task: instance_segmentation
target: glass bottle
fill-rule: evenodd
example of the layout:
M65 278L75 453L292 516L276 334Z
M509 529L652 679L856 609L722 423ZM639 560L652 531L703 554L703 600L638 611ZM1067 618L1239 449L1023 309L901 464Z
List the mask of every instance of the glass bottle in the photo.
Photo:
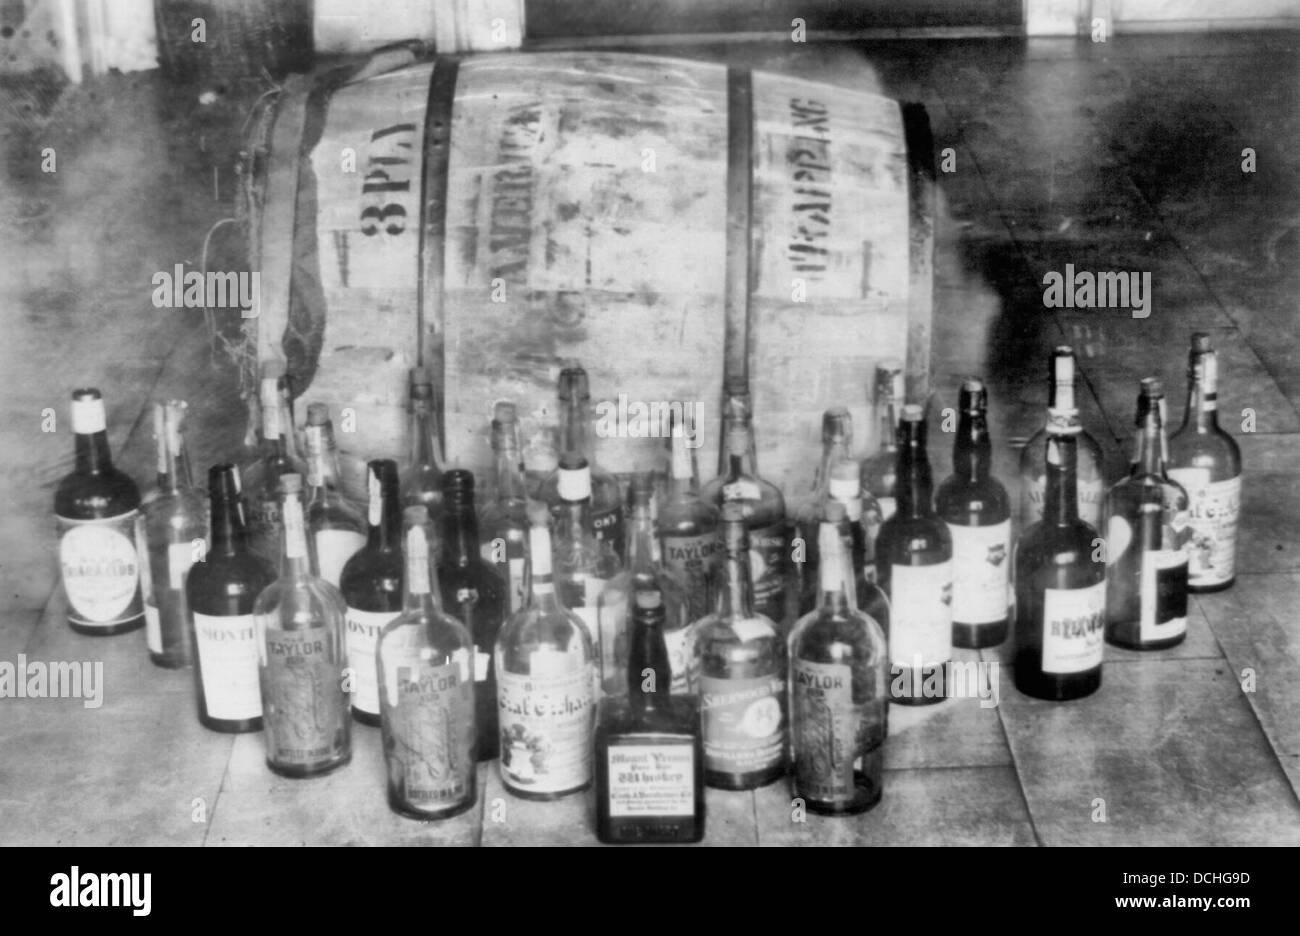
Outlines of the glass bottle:
M1068 346L1059 346L1054 349L1050 363L1051 383L1046 425L1033 435L1022 451L1020 459L1020 492L1019 527L1021 531L1042 518L1045 487L1046 467L1043 456L1047 434L1054 425L1076 431L1078 503L1080 519L1096 529L1101 529L1105 486L1103 454L1098 443L1082 426L1076 401L1075 384L1076 362L1073 350Z
M530 526L531 577L529 599L524 609L510 616L498 635L494 663L497 680L500 729L500 768L503 785L510 793L526 799L549 800L587 789L592 781L592 751L597 673L596 653L586 624L561 604L555 592L549 531L544 525Z
M851 557L845 549L838 526L843 510L833 503L819 530L819 575L821 596L816 610L801 617L790 637L789 705L794 763L794 795L803 799L808 809L819 814L844 815L864 812L880 801L883 787L883 748L889 696L890 663L884 634L879 624L855 605Z
M481 550L483 559L492 564L505 585L509 603L508 614L521 609L527 597L525 577L528 535L527 496L520 455L516 409L512 403L496 403L492 426L492 443L495 459L494 497L483 506L480 527L482 537Z
M554 520L554 566L561 603L586 623L598 660L603 659L599 615L599 598L607 583L619 572L619 563L610 542L600 540L594 535L591 518L592 491L590 474L586 460L567 453L561 459L557 477L561 508Z
M469 629L475 649L474 691L478 729L477 755L479 760L490 760L498 755L499 739L497 712L497 689L492 657L497 636L507 614L505 587L493 566L480 557L478 523L474 500L474 475L468 470L452 469L443 474L443 556L437 568L443 607Z
M1106 590L1105 565L1099 552L1103 542L1096 529L1078 518L1076 471L1079 427L1065 423L1053 426L1047 436L1045 462L1047 468L1043 519L1030 526L1017 541L1014 555L1015 607L1015 683L1018 690L1032 697L1058 701L1088 696L1101 686Z
M76 389L72 395L72 427L75 438L75 470L60 480L54 499L61 574L67 598L67 616L70 627L78 633L97 636L110 635L135 630L145 623L141 581L147 561L139 489L130 477L114 467L108 445L104 405L99 389Z
M812 607L804 607L804 603L811 595L811 603L816 606L818 590L818 533L825 503L830 496L830 484L832 469L839 463L852 460L852 425L850 412L844 407L835 407L824 411L822 426L823 451L820 465L816 473L812 490L795 512L795 531L803 545L803 561L796 564L801 596L799 614L806 614Z
M731 501L722 506L722 561L717 610L693 625L696 680L700 696L706 783L711 787L733 790L756 789L783 776L787 767L786 678L786 645L774 621L755 609L749 563L751 553L747 528L746 504Z
M892 699L899 704L934 704L946 698L946 672L952 657L952 603L953 583L952 540L945 523L936 516L932 507L932 477L926 450L926 429L922 407L910 403L902 408L896 482L897 512L882 524L877 543L877 579L890 601L889 649L894 682L891 686Z
M389 806L398 814L421 819L443 819L462 813L477 804L475 747L477 740L474 691L475 648L469 632L461 622L443 612L432 580L427 507L420 505L404 510L405 582L402 614L383 627L376 648L376 658Z
M831 504L839 504L844 512L835 514L846 554L850 557L855 586L856 606L870 616L884 631L888 631L890 615L888 598L876 582L873 556L868 556L868 540L858 464L851 462L841 462L832 467L828 501L823 507L823 523L831 517ZM809 613L817 608L818 598L814 597L805 613Z
M436 399L430 370L423 367L413 367L409 376L409 400L408 457L402 469L402 502L404 506L425 506L433 523L439 522L442 503L442 478L443 465Z
M694 621L706 615L711 608L710 581L717 541L718 508L700 494L694 443L699 439L697 432L688 433L687 428L679 421L675 421L671 430L671 464L664 502L658 512L657 522L664 564L686 582L689 620Z
M351 709L353 717L361 723L378 727L382 723L375 657L377 640L383 628L400 614L403 607L404 565L402 553L402 511L396 462L386 459L369 461L367 469L369 495L367 539L365 545L347 560L340 575L340 588L346 606L346 647L351 677Z
M194 563L185 579L185 592L190 619L199 722L211 730L228 733L259 731L263 728L263 709L259 677L259 659L257 630L253 613L257 597L277 578L273 565L250 550L239 471L234 465L222 463L210 468L208 476L211 539L203 562Z
M1008 633L1011 555L1010 500L1005 488L991 473L992 446L987 425L987 391L982 379L970 378L963 381L959 396L959 420L953 450L953 474L941 484L936 494L936 513L946 524L952 540L953 562L953 646L975 649L1000 645Z
M177 400L155 403L153 410L158 464L158 488L144 503L145 532L149 561L143 584L147 644L152 662L164 668L179 668L191 665L192 655L184 580L194 560L204 556L208 529L208 504L203 492L194 487L184 438L187 403Z
M729 379L724 389L725 400L723 414L724 441L720 452L718 476L705 486L702 496L705 501L720 507L728 503L740 503L745 519L751 552L749 566L753 581L753 600L757 612L784 627L787 620L787 594L791 588L789 569L789 533L786 521L784 498L776 485L758 476L749 392L743 379Z
M254 615L257 631L268 766L275 772L288 777L305 777L324 773L351 761L351 744L346 681L345 604L339 590L313 573L314 563L305 526L301 475L291 473L280 476L283 553L279 578L264 589L255 602Z
M250 545L253 551L274 564L279 561L282 548L280 541L281 528L279 478L287 472L306 476L306 464L299 454L293 420L290 382L283 361L263 361L261 373L262 458L248 479Z
M879 524L892 517L896 509L895 489L897 453L897 430L898 418L905 399L905 381L903 363L895 359L887 359L877 364L873 405L875 423L879 436L879 450L861 461L861 485L864 492L872 498L879 510L879 520L867 513L869 543L873 543L879 531Z
M342 571L348 559L367 543L367 521L341 492L336 448L327 404L313 403L308 406L307 425L304 432L307 455L307 525L314 542L320 577L338 588Z
M1242 464L1240 450L1234 439L1218 425L1218 362L1206 332L1192 334L1188 371L1188 400L1182 426L1168 441L1168 477L1185 488L1191 500L1190 519L1192 539L1187 547L1189 555L1189 589L1193 594L1220 591L1231 586L1235 578L1235 558L1240 510Z
M589 467L591 494L590 520L593 532L597 539L610 545L619 562L625 554L623 493L617 478L599 467L594 460L594 443L591 426L591 400L586 370L580 367L569 367L562 370L558 383L560 415L559 436L560 466L542 485L540 497L557 517L563 508L560 481L566 459L571 462L581 457Z
M1188 601L1188 555L1179 539L1184 531L1190 534L1187 492L1166 475L1164 454L1166 447L1162 418L1163 390L1159 379L1143 379L1137 407L1138 434L1131 474L1111 487L1106 503L1108 522L1106 537L1106 638L1113 644L1135 650L1163 649L1181 643L1186 637Z
M626 678L629 693L624 697L605 697L599 708L595 747L597 838L606 844L697 842L703 838L705 827L704 760L697 699L664 691L674 679L664 634L665 612L662 593L655 588L634 588Z
M689 692L690 624L686 585L676 573L662 563L652 515L653 476L646 471L633 476L630 487L632 510L628 542L627 566L607 583L598 600L600 638L602 689L605 695L626 695L628 690L629 609L635 590L659 591L664 619L660 630L667 649L671 679L670 691L675 693Z

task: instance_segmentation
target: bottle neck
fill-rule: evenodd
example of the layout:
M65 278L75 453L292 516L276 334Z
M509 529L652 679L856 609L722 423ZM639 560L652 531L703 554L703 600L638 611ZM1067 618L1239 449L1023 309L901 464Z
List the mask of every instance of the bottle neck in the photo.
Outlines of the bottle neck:
M671 666L662 627L663 613L651 616L633 611L628 662L628 680L629 702L633 709L642 712L662 711L667 708L672 678ZM653 674L652 688L647 692L647 669Z
M286 494L281 497L282 530L281 573L282 578L302 579L312 575L312 563L309 542L306 532L303 504L299 494Z
M424 527L415 526L408 530L406 535L405 568L403 591L403 611L405 615L416 616L427 619L441 614L440 598L435 587L435 578L430 568L431 545L428 541Z
M520 468L520 457L518 447L507 445L496 449L495 456L496 496L499 503L524 502L526 498L526 489L523 475Z
M897 428L898 418L898 402L891 393L878 398L875 404L876 420L879 432L880 446L880 451L887 453L897 452L898 444Z
M841 437L824 440L822 457L817 476L816 489L816 499L818 503L825 499L829 490L830 477L833 466L842 461L850 460L851 456L847 440Z
M1165 477L1166 449L1165 435L1158 411L1153 409L1144 415L1142 425L1137 436L1133 473L1138 474L1151 474Z
M324 494L326 490L338 485L339 471L337 453L330 423L319 425L308 425L305 430L307 477L307 484L313 495Z
M1075 437L1070 435L1049 435L1047 442L1048 450L1045 480L1044 521L1059 526L1067 525L1078 520L1077 478L1077 443Z
M383 489L376 490L373 480L368 511L368 524L367 547L374 550L389 552L401 550L402 508L399 493L395 484Z
M591 499L586 498L576 501L562 500L557 517L556 529L569 541L578 541L585 537L591 526L590 521Z
M970 481L983 481L988 479L991 469L992 448L987 426L986 414L982 411L962 412L959 420L957 436L954 443L953 456L954 473Z
M79 433L75 435L75 466L78 474L94 475L110 471L113 466L106 430L102 430L87 434Z
M408 465L431 467L440 473L442 469L442 459L439 438L437 417L431 391L426 395L413 396L411 402L412 409L410 423L410 456Z
M450 564L466 568L478 555L479 549L478 523L472 500L461 500L453 498L445 504L443 528L447 551L447 559Z
M560 400L560 435L561 455L574 455L583 457L594 468L594 449L588 412L584 401L565 397Z
M750 417L726 416L724 420L724 435L719 468L719 474L730 479L742 477L758 478L756 462L755 443Z
M845 615L854 603L850 599L850 589L855 586L849 571L850 567L849 554L845 548L845 538L851 536L847 528L847 523L832 523L822 522L819 531L819 557L818 561L819 593L818 609L822 614Z
M1217 390L1217 356L1212 352L1202 352L1191 355L1189 371L1188 397L1183 424L1184 429L1190 426L1197 432L1206 433L1217 431L1218 427L1217 414L1218 403Z
M699 497L699 484L696 457L694 449L688 445L688 440L684 434L680 432L672 437L671 469L667 493L668 499L677 502Z
M247 544L247 534L244 517L242 501L228 499L214 492L209 498L210 512L211 538L210 550L213 554L231 558L245 551Z
M899 445L896 469L896 486L897 512L904 517L921 518L929 516L932 512L932 476L924 441L918 432L903 440Z
M626 561L627 567L633 575L653 575L660 564L660 550L648 504L637 504L633 510L630 535L628 539Z
M529 558L530 568L528 602L528 607L543 613L553 613L558 607L552 565L552 552L550 535L547 528L535 526L529 529Z
M722 572L723 584L719 597L719 615L726 619L745 619L753 617L753 592L750 574L748 547L743 536L738 537L735 531L726 530L724 534L723 567Z

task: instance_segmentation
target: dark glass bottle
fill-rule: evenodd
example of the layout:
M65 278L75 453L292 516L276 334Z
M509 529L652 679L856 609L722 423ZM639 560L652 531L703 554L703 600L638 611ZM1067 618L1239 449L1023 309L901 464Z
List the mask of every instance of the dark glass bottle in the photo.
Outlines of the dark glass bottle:
M722 507L722 563L717 610L694 625L696 683L700 695L706 783L712 787L733 790L755 789L782 777L787 770L786 645L775 622L755 610L749 564L750 549L744 503L730 502Z
M314 542L319 574L326 581L338 587L343 568L349 558L365 545L367 525L360 512L342 493L337 452L327 404L313 403L308 406L306 427L304 431L307 468L307 521L309 534Z
M626 678L629 693L624 697L607 697L600 703L595 742L597 838L606 844L700 842L705 832L704 760L697 700L692 696L669 693L668 688L673 679L664 633L665 612L661 593L655 588L636 588L631 597L633 607Z
M1105 585L1104 543L1095 529L1078 518L1077 427L1057 426L1047 435L1045 460L1047 468L1043 519L1026 529L1015 546L1014 571L1016 606L1014 679L1017 689L1028 696L1058 701L1086 696L1100 687L1104 641Z
M515 404L501 402L496 404L492 428L492 443L495 459L494 497L490 498L481 510L481 553L484 560L492 564L505 585L509 605L506 612L512 613L521 609L527 597L526 569L528 535L527 496L520 454Z
M498 689L498 714L500 725L500 771L503 784L509 792L524 799L549 800L587 789L591 785L595 697L598 679L596 653L586 624L561 604L556 595L549 531L544 525L530 527L530 594L525 608L509 617L498 635L494 663Z
M594 442L591 428L592 412L587 372L581 367L568 367L561 371L558 383L560 415L559 438L560 466L542 485L539 497L557 518L563 507L564 498L560 489L560 473L566 461L585 460L590 469L591 491L590 522L596 539L611 546L614 554L621 561L625 554L624 503L622 489L617 478L597 465L594 458Z
M1005 487L991 475L992 447L987 425L987 393L983 380L974 377L963 382L959 397L959 420L953 450L954 473L941 484L936 494L936 513L946 524L952 540L953 564L953 646L974 649L996 646L1006 639L1009 623L1011 548L1010 501Z
M952 597L953 587L952 540L946 524L936 516L931 505L932 479L926 448L926 427L921 406L910 404L902 407L896 483L897 512L882 524L877 543L877 580L890 599L889 649L892 666L891 696L896 703L917 705L938 703L947 697L946 674L952 655Z
M1240 513L1242 464L1240 450L1234 439L1218 425L1218 363L1207 334L1198 331L1192 335L1188 369L1188 400L1182 426L1169 440L1168 476L1185 488L1191 500L1190 523L1194 534L1187 548L1189 555L1189 589L1193 594L1220 591L1231 586L1235 578L1235 557Z
M756 610L785 629L789 621L787 613L788 592L792 589L789 568L790 548L784 498L777 486L758 476L749 392L743 380L729 380L724 390L723 430L724 438L719 461L719 475L705 486L702 498L720 508L727 503L740 503L744 515L752 557L749 566L753 581L753 598Z
M250 550L238 469L232 464L217 464L208 471L211 535L204 561L194 563L185 579L185 591L191 623L199 723L212 730L229 733L257 732L263 728L257 633L253 612L256 599L276 578L274 566Z
M796 564L800 593L799 615L807 614L813 607L805 607L805 601L811 601L811 606L815 606L818 600L819 579L817 571L818 555L818 532L826 502L830 497L831 470L842 462L851 461L852 431L851 415L845 407L835 407L824 411L822 426L823 451L812 489L795 512L795 532L802 544L803 561Z
M889 695L890 665L885 636L879 624L856 606L850 558L838 527L844 516L841 505L831 503L819 531L819 578L821 597L817 609L801 618L790 636L789 706L794 763L794 792L812 812L831 815L861 814L879 802L883 787L883 754Z
M404 608L399 616L384 627L375 646L389 805L396 813L417 819L443 819L462 813L477 804L476 731L474 689L475 649L469 632L462 623L442 610L432 578L427 508L420 504L404 511L405 543Z
M684 582L687 588L688 616L692 622L704 617L711 610L710 575L717 543L718 508L700 495L694 444L698 439L698 434L688 436L683 425L678 421L672 426L671 447L671 461L666 498L658 513L657 522L664 564Z
M133 631L145 623L141 579L147 555L139 489L130 477L114 467L109 450L103 399L98 389L76 389L72 395L72 428L75 435L75 470L59 482L54 499L61 574L67 598L69 626L78 633L99 636Z
M260 678L264 708L267 762L272 771L296 779L325 773L351 761L351 740L346 685L345 603L337 588L315 575L312 551L305 524L301 476L291 472L280 478L283 553L279 578L264 589L253 606L258 635Z
M278 564L282 549L280 538L282 523L280 515L281 500L279 479L282 475L291 473L306 477L306 465L299 453L293 419L291 386L283 361L263 361L261 385L262 457L247 477L250 545L253 551L273 564Z
M187 404L178 400L156 403L153 410L158 462L158 487L144 501L145 534L149 561L141 566L146 624L146 640L152 662L164 668L180 668L190 665L192 658L188 609L186 605L184 582L192 563L205 553L208 528L208 504L203 492L193 486L190 464L184 440Z
M399 615L403 606L402 507L400 501L397 465L393 460L381 459L368 462L369 496L367 540L365 546L348 559L342 570L340 588L346 604L346 647L351 677L351 710L354 718L364 724L378 727L381 723L375 656L376 644L382 629Z
M1163 391L1159 380L1149 378L1142 380L1137 409L1138 434L1131 474L1111 488L1106 503L1107 528L1106 539L1107 554L1106 637L1111 643L1134 650L1156 650L1173 646L1185 640L1188 608L1188 556L1179 537L1188 527L1188 494L1166 475L1164 453L1166 445L1162 420Z
M499 738L497 711L497 689L492 657L497 636L507 614L505 588L495 568L480 558L478 524L474 501L474 475L466 469L452 469L443 474L443 557L437 568L443 608L468 628L475 648L474 689L478 730L478 760L489 760L498 756Z
M433 523L439 523L442 504L442 482L443 462L436 400L431 373L424 367L411 368L409 379L409 401L408 456L401 473L402 487L402 502L404 506L425 506Z
M610 541L597 538L593 530L591 477L587 463L577 455L565 454L557 471L561 509L554 519L554 566L560 602L586 624L599 661L603 658L599 614L600 597L607 584L619 571L619 562Z

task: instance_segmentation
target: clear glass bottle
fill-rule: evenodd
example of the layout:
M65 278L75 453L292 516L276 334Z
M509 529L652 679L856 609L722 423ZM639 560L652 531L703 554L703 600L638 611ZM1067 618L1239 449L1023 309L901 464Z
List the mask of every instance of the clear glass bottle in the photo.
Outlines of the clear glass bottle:
M492 655L498 633L508 613L505 587L494 566L480 558L478 524L474 500L474 475L468 470L453 469L444 473L443 556L437 567L443 607L467 627L476 650L473 678L478 730L477 756L479 760L490 760L498 755L497 691Z
M633 593L626 680L628 695L604 698L599 707L595 745L597 838L606 844L699 842L705 832L704 760L697 699L664 691L674 678L664 635L665 610L660 590L636 588Z
M1051 383L1046 425L1033 435L1022 451L1020 459L1020 502L1018 527L1022 531L1042 518L1046 471L1044 456L1047 435L1053 427L1062 427L1076 435L1078 499L1079 518L1096 529L1102 528L1103 503L1105 495L1105 482L1103 454L1099 444L1081 425L1075 390L1076 361L1072 347L1062 345L1054 348L1050 362Z
M717 610L694 625L694 661L701 707L706 783L711 787L733 790L755 789L782 777L787 769L786 644L775 622L755 609L749 564L750 550L745 503L731 502L722 505L722 564Z
M466 626L442 610L431 571L427 507L420 505L404 510L405 567L403 612L381 630L376 655L389 806L399 814L420 819L441 819L460 814L477 804L475 747L477 742L474 689L475 647Z
M444 463L442 452L436 400L431 373L426 367L411 368L409 379L409 402L408 455L401 472L402 486L402 502L404 506L425 505L434 524L439 523L442 504L442 475Z
M314 542L320 577L338 588L343 568L349 559L367 543L367 521L341 492L336 448L327 404L313 403L308 406L307 425L304 432L307 455L307 521L309 533Z
M306 464L299 454L292 413L292 397L289 379L282 361L271 360L263 362L261 371L262 457L247 479L250 545L253 551L274 564L279 562L282 549L280 538L282 523L280 515L280 476L290 473L306 476Z
M953 585L952 608L954 646L975 649L995 646L1006 640L1009 624L1011 545L1010 500L1005 488L991 473L992 446L987 425L987 391L982 379L970 378L963 381L959 396L959 419L953 450L954 473L941 484L936 494L936 513L946 524L952 540L953 562Z
M520 453L515 404L499 402L495 407L492 429L492 443L495 459L494 497L482 506L480 526L482 558L493 565L506 587L509 614L521 610L527 596L526 573L528 533L527 496Z
M874 557L868 555L868 541L858 465L852 462L841 462L832 467L828 501L823 507L823 522L831 518L831 504L839 504L843 511L842 518L837 520L846 553L850 558L854 576L857 607L872 617L887 634L889 626L890 608L888 599L876 581ZM817 608L818 599L814 598L805 614Z
M307 777L327 772L351 761L351 744L346 681L345 604L339 590L313 573L314 563L305 524L301 475L291 473L280 476L283 553L279 578L262 591L253 605L258 637L260 679L263 701L268 766L275 772L288 777Z
M599 467L594 460L594 442L591 425L592 409L587 373L582 367L563 368L558 381L558 393L560 412L559 440L560 466L541 486L540 497L557 517L563 507L563 496L560 490L561 471L566 461L582 458L589 467L591 479L591 526L597 539L609 543L620 562L625 554L624 513L623 493L617 478Z
M902 408L896 482L897 511L881 528L877 543L877 580L890 599L889 648L893 679L891 690L893 701L902 704L920 705L939 703L947 696L946 673L952 658L952 603L953 581L952 540L946 524L935 515L932 505L932 477L926 449L926 427L922 407L910 403Z
M723 431L725 439L719 456L719 475L705 486L702 497L719 508L728 503L740 503L745 518L751 554L749 566L753 581L753 598L757 612L784 627L793 621L788 612L797 609L789 594L793 589L789 568L790 548L784 498L777 486L758 475L749 392L744 380L729 379L724 389Z
M888 358L877 365L873 406L875 424L878 428L879 450L861 461L861 485L864 492L870 496L879 509L879 521L868 512L867 517L869 537L872 543L879 530L879 524L892 517L896 509L895 487L896 475L898 417L905 400L905 376L902 362Z
M659 591L664 620L660 631L667 647L671 679L670 692L685 693L689 691L690 623L686 585L675 572L662 563L652 515L653 477L644 471L633 476L630 488L632 507L627 567L608 581L598 600L602 687L604 695L625 695L628 691L629 610L636 590Z
M794 795L803 799L808 809L819 814L842 815L861 813L879 803L883 788L883 753L889 697L890 665L885 636L879 624L856 606L850 555L845 551L839 527L843 509L832 503L819 530L819 574L821 598L816 609L800 619L790 637L789 705L794 764Z
M665 499L658 512L657 523L664 565L675 573L687 587L688 620L694 621L703 617L711 610L710 591L710 575L717 543L718 508L701 497L693 443L699 436L689 436L681 422L675 422L672 428L671 443L671 465Z
M61 576L67 598L67 617L71 630L96 637L133 631L145 623L141 581L147 561L140 493L133 479L113 466L107 439L105 409L99 389L76 389L72 395L72 427L75 438L75 470L60 480L55 494L54 509L58 536Z
M502 783L511 794L527 799L548 800L588 789L592 780L592 759L597 673L596 653L586 623L562 605L556 594L549 532L544 525L530 526L531 573L529 599L524 609L510 616L498 635L495 654L500 730L500 767Z
M1194 593L1217 592L1231 587L1235 578L1235 558L1241 502L1242 459L1237 442L1218 425L1218 361L1206 333L1198 332L1191 336L1188 370L1188 399L1182 426L1168 441L1168 477L1185 488L1191 500L1190 521L1193 533L1187 548L1189 556L1189 590Z
M402 552L402 512L397 465L393 460L380 459L369 462L367 467L369 494L367 539L365 545L347 560L340 575L340 589L346 605L346 646L351 677L351 709L353 717L361 723L377 727L382 723L375 657L376 645L383 628L396 619L403 609L404 567Z
M1106 568L1098 549L1102 542L1097 530L1078 518L1076 471L1079 429L1063 422L1050 427L1045 446L1046 481L1043 518L1026 529L1016 543L1014 561L1015 601L1015 685L1020 692L1036 698L1061 701L1089 695L1100 687L1104 645Z
M207 553L208 503L204 492L194 487L184 439L187 404L183 401L156 402L153 409L158 465L158 487L144 502L145 534L149 559L144 591L147 644L152 662L164 668L181 668L189 665L193 659L184 581L193 562Z
M253 613L256 599L277 577L274 566L250 550L239 473L234 464L213 465L208 474L211 538L204 562L194 563L185 579L185 591L191 622L198 715L200 723L212 730L229 734L263 730L263 709L259 678L259 657L257 631Z
M1166 475L1164 451L1166 447L1162 418L1163 390L1159 379L1143 379L1137 405L1135 458L1130 475L1110 488L1106 503L1107 528L1106 537L1106 638L1113 644L1135 650L1164 649L1182 642L1186 635L1188 604L1188 557L1180 537L1191 530L1188 524L1189 499L1186 491Z
M795 563L801 596L799 614L805 614L812 609L803 606L809 595L815 607L819 588L817 568L818 558L818 533L825 503L830 498L830 484L832 469L839 463L852 460L852 425L850 412L845 407L835 407L824 411L822 426L823 451L812 489L795 511L795 531L803 546L803 562Z
M595 537L591 519L592 491L588 465L581 457L565 454L557 471L561 509L554 519L554 567L561 603L586 623L598 660L603 660L605 649L601 645L599 610L600 596L608 583L621 570L611 542Z

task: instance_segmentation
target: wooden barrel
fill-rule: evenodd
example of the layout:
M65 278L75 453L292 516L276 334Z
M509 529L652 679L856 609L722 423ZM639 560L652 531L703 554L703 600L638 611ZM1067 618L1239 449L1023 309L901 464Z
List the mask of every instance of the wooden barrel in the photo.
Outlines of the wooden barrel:
M488 423L496 399L516 401L526 437L543 435L554 421L556 376L565 364L581 363L589 373L594 405L631 417L613 428L632 432L638 403L699 403L702 475L713 476L724 375L747 376L753 397L761 470L790 491L806 488L817 460L821 411L838 403L853 412L860 449L875 444L869 413L875 362L885 358L906 359L912 398L928 394L932 272L933 156L925 110L864 91L716 64L631 54L559 52L434 59L384 72L376 65L288 81L261 156L264 177L251 191L254 268L263 271L258 357L286 357L300 396L332 405L341 449L358 457L398 456L404 451L406 369L420 362L441 374L447 458L478 471L490 465ZM659 454L659 438L601 437L597 456L608 469L625 473Z

